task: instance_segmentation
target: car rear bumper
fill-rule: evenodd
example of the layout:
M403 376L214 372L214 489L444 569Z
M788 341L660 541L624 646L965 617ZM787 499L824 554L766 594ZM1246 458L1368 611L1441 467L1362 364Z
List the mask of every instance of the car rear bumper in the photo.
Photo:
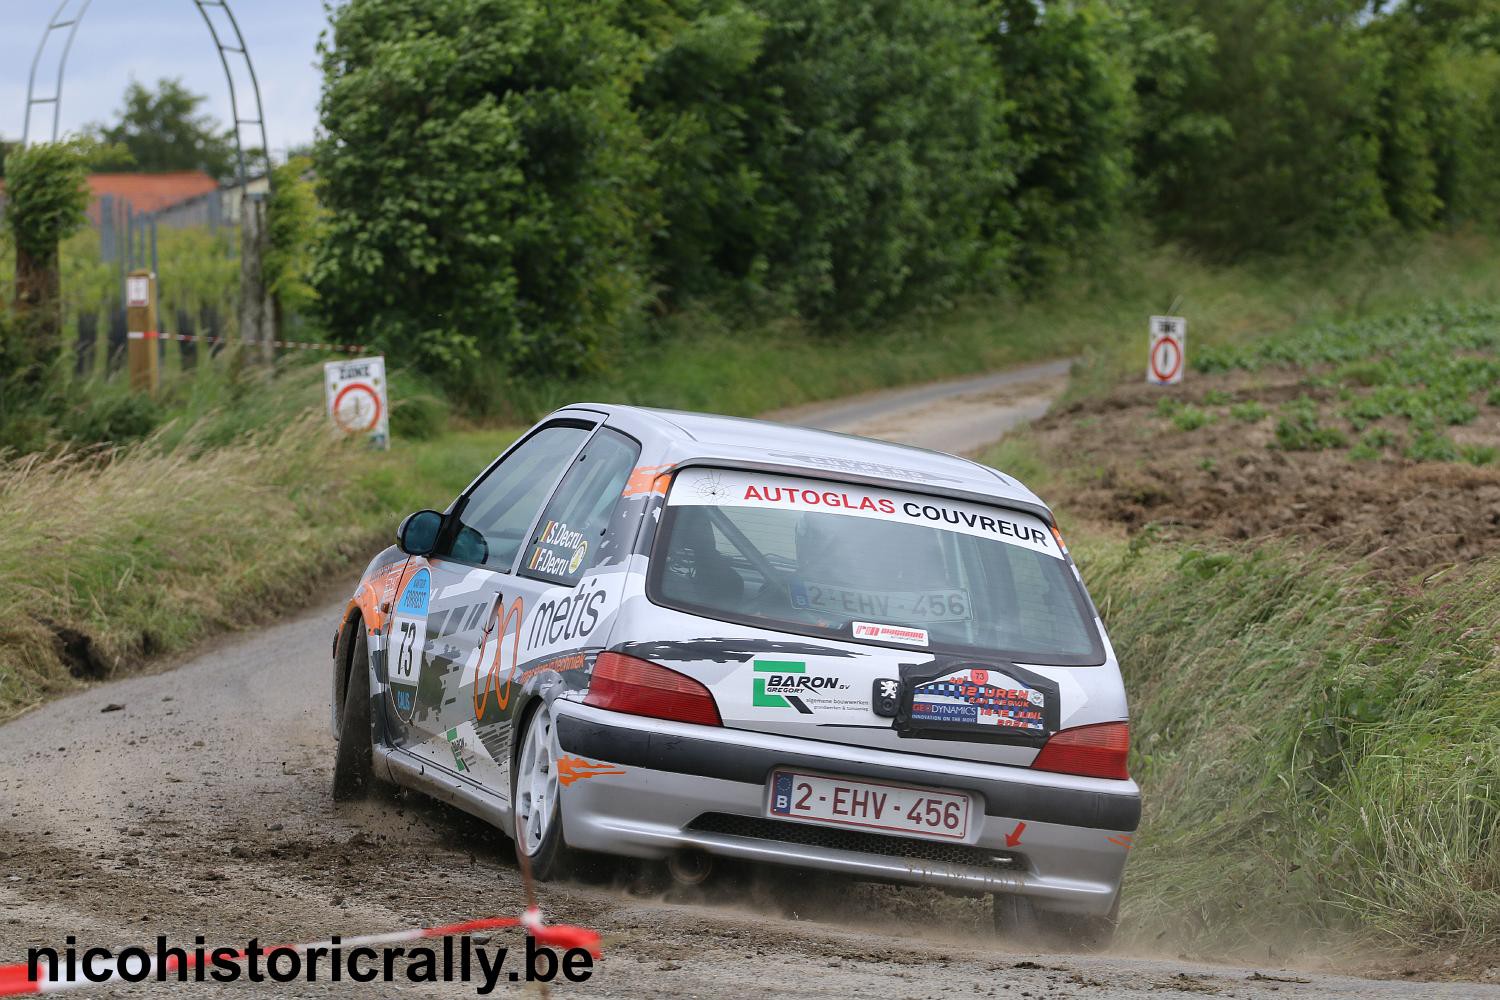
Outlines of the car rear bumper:
M654 859L692 848L718 856L841 872L859 878L936 886L960 891L1016 893L1034 897L1055 909L1102 914L1113 904L1140 812L1139 790L1133 782L1060 775L1020 768L885 751L747 731L702 726L629 716L561 700L554 703L560 759L565 840L574 848ZM767 779L776 766L967 792L975 795L981 816L962 845L767 818Z

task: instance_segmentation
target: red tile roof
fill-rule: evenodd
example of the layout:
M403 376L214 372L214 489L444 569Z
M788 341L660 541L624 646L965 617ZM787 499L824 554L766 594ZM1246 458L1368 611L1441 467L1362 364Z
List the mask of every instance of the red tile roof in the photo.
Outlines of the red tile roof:
M205 172L195 170L164 173L98 173L89 175L88 182L94 200L106 195L112 195L118 200L128 201L136 213L153 212L216 190L219 184Z

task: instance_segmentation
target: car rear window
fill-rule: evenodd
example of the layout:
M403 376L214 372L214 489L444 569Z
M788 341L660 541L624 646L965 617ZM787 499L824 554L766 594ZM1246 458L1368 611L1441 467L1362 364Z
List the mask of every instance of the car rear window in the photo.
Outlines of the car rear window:
M793 632L932 651L1008 658L1029 663L1082 665L1103 663L1104 654L1091 609L1055 537L1041 519L1024 512L948 498L731 469L690 468L675 476L652 554L650 597L658 603L708 617Z

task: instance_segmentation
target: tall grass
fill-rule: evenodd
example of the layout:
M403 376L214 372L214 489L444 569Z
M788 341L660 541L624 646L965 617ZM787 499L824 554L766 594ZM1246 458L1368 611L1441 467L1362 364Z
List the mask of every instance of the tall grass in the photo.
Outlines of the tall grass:
M1488 559L1428 588L1410 589L1379 582L1325 554L1231 545L1203 549L1156 541L1148 534L1126 543L1074 531L1073 544L1109 628L1130 689L1136 750L1131 769L1144 788L1145 815L1129 868L1126 917L1146 942L1163 934L1190 947L1264 955L1268 945L1283 953L1353 940L1484 952L1500 944L1500 648L1500 560Z
M206 448L190 431L179 437L170 429L133 447L71 451L0 460L0 522L7 526L6 544L0 548L0 634L0 718L77 684L79 676L109 675L152 654L180 649L213 630L242 627L311 600L332 569L351 568L370 555L408 508L445 504L511 437L506 431L453 435L440 450L407 445L390 454L372 454L333 438L318 414L307 414L277 428L243 433L231 443Z

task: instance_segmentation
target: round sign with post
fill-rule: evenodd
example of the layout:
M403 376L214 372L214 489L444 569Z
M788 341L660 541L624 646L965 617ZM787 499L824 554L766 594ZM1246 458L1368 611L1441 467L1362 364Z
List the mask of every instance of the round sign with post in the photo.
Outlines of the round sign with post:
M389 448L389 409L383 356L343 362L325 363L325 385L328 413L335 427L346 435L367 437L373 447Z
M1180 317L1162 316L1151 316L1150 321L1150 332L1147 379L1150 384L1172 385L1181 383L1185 364L1186 320Z

